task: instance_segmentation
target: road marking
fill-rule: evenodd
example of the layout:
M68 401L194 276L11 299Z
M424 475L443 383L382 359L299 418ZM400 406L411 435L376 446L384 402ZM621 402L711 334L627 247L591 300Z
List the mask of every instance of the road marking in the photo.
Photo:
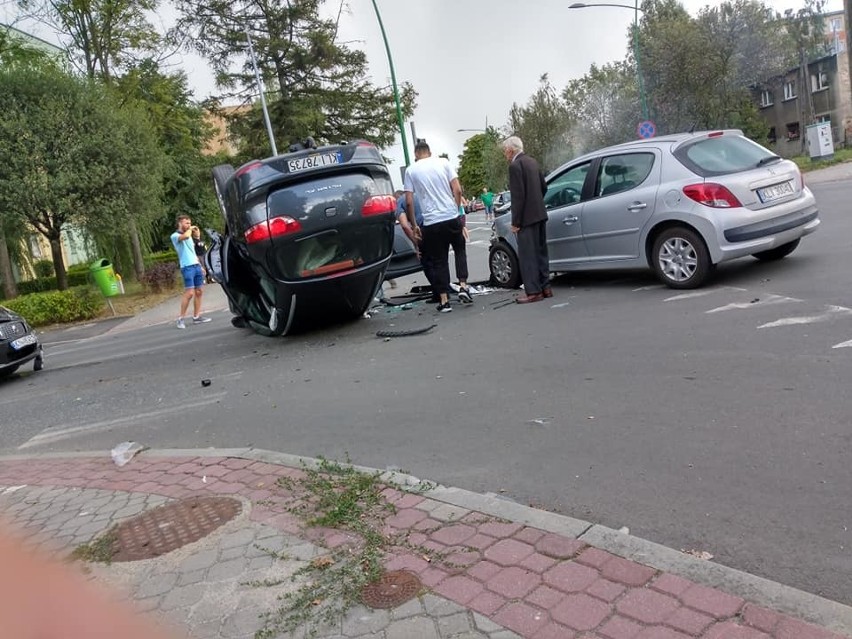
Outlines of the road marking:
M706 296L719 292L732 291L744 292L746 289L735 287L718 287L699 291L680 294L664 299L664 302L678 301Z
M125 426L143 420L156 418L165 415L183 413L188 409L197 408L215 403L227 395L227 392L221 392L199 401L181 404L156 410L83 425L69 426L58 426L45 429L17 448L20 450L57 441L78 435L107 429L118 426Z
M803 300L771 294L762 298L755 298L754 302L732 303L706 311L704 312L709 314L733 310L743 310L751 308L758 307L781 304L791 302L801 302Z
M555 304L557 305L552 305L551 308L554 309L562 308L570 306L570 302L564 302L566 303Z
M474 240L474 241L467 242L469 246L473 246L484 245L490 244L490 240Z
M638 288L632 290L632 292L636 292L661 289L665 288L669 288L662 284L653 285L645 286Z
M758 329L767 328L772 328L784 326L801 325L816 323L827 321L838 315L847 315L852 314L852 309L840 306L828 305L828 310L821 314L808 316L798 316L782 318L775 321L758 326Z
M852 340L851 340L837 344L832 347L833 349L844 348L852 347Z

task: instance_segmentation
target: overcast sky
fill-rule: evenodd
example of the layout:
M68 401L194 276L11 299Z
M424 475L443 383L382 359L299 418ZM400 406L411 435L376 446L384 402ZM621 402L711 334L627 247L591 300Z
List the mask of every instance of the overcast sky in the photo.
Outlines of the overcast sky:
M561 90L569 80L582 76L592 63L601 64L623 58L629 45L628 32L634 16L631 10L609 7L568 9L573 0L377 0L388 36L398 81L410 81L419 93L417 109L413 117L419 137L427 138L435 154L446 152L455 163L466 138L477 132L460 132L456 129L482 129L487 124L503 126L513 102L524 103L536 88L541 75L547 73L556 88ZM340 38L366 51L374 81L382 86L390 83L388 61L371 0L347 0L348 9L341 19ZM215 92L206 62L195 56L185 56L182 65L199 100ZM394 160L391 173L398 183L400 166L404 164L401 144L397 144L384 152ZM801 0L771 0L768 4L780 11L802 7ZM0 20L10 21L13 3L0 1ZM682 0L682 4L693 14L708 2L702 0ZM828 0L825 11L842 10L842 0ZM336 13L339 0L327 0L327 11ZM413 157L410 129L406 123L410 151ZM50 34L39 34L50 40Z

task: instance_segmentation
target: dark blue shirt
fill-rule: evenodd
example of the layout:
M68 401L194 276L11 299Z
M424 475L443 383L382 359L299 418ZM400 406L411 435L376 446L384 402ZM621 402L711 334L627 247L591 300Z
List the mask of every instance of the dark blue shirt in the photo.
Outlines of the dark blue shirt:
M419 199L415 196L413 196L415 213L415 221L418 226L423 226L423 216ZM397 201L397 208L396 213L397 217L405 214L406 200L406 195L401 195Z

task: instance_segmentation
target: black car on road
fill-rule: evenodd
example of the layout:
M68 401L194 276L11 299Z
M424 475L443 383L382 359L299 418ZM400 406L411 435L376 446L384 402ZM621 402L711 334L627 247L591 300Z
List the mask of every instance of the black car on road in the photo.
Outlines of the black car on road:
M11 375L23 364L32 361L34 370L39 372L43 367L43 353L42 346L37 337L28 324L21 316L4 307L0 306L0 379Z
M364 141L319 147L309 141L299 149L272 158L252 161L236 169L227 164L213 168L213 181L225 222L225 234L210 232L212 243L205 257L208 271L222 286L229 299L235 325L247 325L260 334L273 336L311 325L317 318L348 319L360 317L369 307L387 275L395 241L395 202L390 175L376 146Z

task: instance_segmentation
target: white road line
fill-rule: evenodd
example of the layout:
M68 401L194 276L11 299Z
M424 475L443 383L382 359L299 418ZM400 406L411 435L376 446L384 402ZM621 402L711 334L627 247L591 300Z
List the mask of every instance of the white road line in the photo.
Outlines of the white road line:
M566 302L564 303L556 304L551 306L552 309L555 309L562 308L570 306L570 302Z
M732 291L744 292L746 289L735 287L718 287L704 290L680 294L664 299L664 302L678 301L706 296L719 292Z
M852 347L852 340L848 340L850 341L842 342L831 347L834 349L843 348L847 348Z
M632 290L632 292L636 292L661 289L665 288L669 288L662 284L654 285L645 286L638 288Z
M163 408L145 413L136 414L84 425L68 426L57 426L46 429L18 447L19 450L57 441L78 435L107 429L118 426L126 426L143 420L156 418L168 414L176 414L192 408L197 408L215 403L227 395L226 391L209 396L203 400Z
M709 314L733 310L744 310L752 308L794 302L803 302L799 299L770 294L764 297L758 298L751 302L735 303L728 304L724 306L714 308L704 312Z
M827 321L839 315L847 315L852 314L852 309L840 306L829 305L824 313L808 316L797 316L782 318L775 321L763 324L757 327L758 329L779 327L784 326L801 325L817 323Z

